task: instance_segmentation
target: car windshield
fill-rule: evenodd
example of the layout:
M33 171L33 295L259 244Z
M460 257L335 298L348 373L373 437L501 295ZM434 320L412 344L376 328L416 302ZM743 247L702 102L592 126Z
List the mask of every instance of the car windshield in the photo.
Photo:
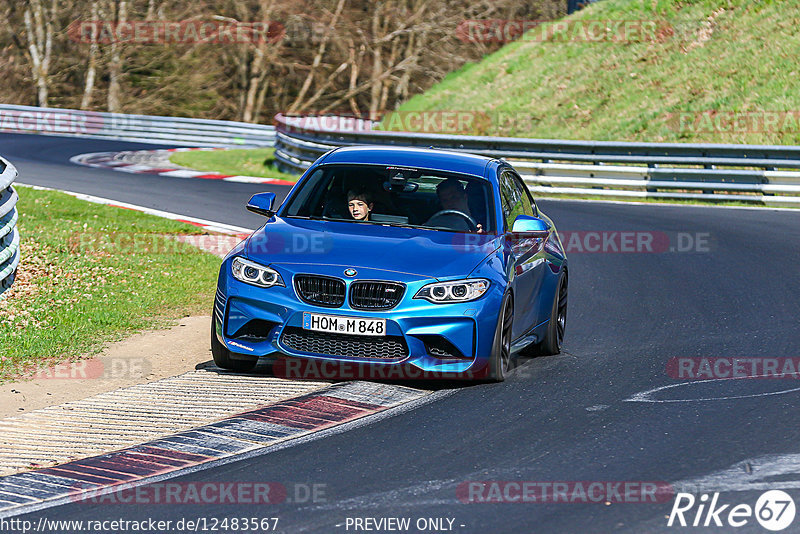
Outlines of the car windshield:
M329 165L318 168L306 179L288 201L283 216L411 227L454 232L494 232L491 187L485 179L458 174L424 170L395 166L344 165Z

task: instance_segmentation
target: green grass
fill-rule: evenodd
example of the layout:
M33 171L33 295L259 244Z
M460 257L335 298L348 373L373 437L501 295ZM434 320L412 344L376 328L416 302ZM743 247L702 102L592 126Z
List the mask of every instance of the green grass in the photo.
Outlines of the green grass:
M181 317L199 312L207 314L211 309L220 259L177 241L168 236L203 233L196 227L127 210L88 203L61 193L20 187L18 208L22 258L15 283L0 302L0 382L18 379L33 370L98 352L106 342L118 340L134 332L154 327L162 327Z
M217 172L221 174L251 176L282 179L293 182L297 180L298 176L284 173L278 170L274 163L274 148L259 148L257 149L239 149L204 151L196 151L176 152L170 157L170 161L178 165L198 170Z
M625 43L538 41L529 37L509 44L477 64L466 65L422 95L417 95L401 106L400 111L465 111L477 115L468 133L473 134L563 139L776 144L800 144L800 93L795 88L800 69L800 3L793 1L749 0L605 0L589 6L567 20L653 20L661 29L654 38ZM743 131L697 131L704 117L726 112L741 113L787 112L776 125L760 126L761 132L744 125ZM682 112L698 121L682 127L678 118Z

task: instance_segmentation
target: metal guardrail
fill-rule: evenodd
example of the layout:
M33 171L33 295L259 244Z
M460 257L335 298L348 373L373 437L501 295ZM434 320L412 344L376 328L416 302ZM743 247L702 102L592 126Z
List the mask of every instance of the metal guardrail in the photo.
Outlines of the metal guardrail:
M550 140L380 131L357 129L350 131L321 129L318 121L302 121L279 114L275 118L277 125L275 158L284 172L301 173L324 153L337 146L360 145L409 146L433 147L467 152L506 159L518 169L533 192L544 195L588 195L604 197L621 197L753 202L774 205L800 206L800 146L726 145L722 144L640 143Z
M272 146L275 138L274 126L228 121L97 112L0 104L0 132L23 133L70 136L190 146Z
M277 127L229 121L105 113L0 104L0 131L73 136L195 146L275 146L278 165L286 172L301 173L326 151L344 145L430 146L508 159L518 169L533 192L544 195L587 195L603 197L664 198L753 202L774 205L800 206L800 146L767 146L753 145L632 143L533 139L377 131L372 129L378 124L367 121L351 121L357 126L351 130L324 129L331 121L288 117L280 114L275 117ZM349 121L337 120L333 124L345 124Z
M20 236L16 225L18 218L16 207L18 196L11 184L16 179L18 174L16 168L6 160L0 157L0 297L12 285L20 259Z

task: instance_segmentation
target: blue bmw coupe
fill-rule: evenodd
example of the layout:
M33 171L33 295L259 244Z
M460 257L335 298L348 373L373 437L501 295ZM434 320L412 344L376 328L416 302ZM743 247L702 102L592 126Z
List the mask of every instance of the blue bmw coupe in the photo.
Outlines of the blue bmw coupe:
M213 315L211 338L213 358L218 367L240 371L251 370L262 356L385 368L404 367L428 376L504 380L509 371L512 354L558 354L561 349L567 316L568 263L554 224L539 209L515 169L503 160L433 149L370 147L350 147L333 150L319 158L303 175L278 209L273 208L275 193L255 194L246 207L268 218L265 224L232 250L222 263ZM390 376L420 376L408 372Z

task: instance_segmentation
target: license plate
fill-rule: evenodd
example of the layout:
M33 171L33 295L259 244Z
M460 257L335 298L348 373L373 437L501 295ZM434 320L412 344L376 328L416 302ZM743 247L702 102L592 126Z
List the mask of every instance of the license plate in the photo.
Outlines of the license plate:
M385 319L362 318L341 316L326 315L306 312L303 315L303 329L324 332L356 335L375 336L384 336L386 333L386 323Z

